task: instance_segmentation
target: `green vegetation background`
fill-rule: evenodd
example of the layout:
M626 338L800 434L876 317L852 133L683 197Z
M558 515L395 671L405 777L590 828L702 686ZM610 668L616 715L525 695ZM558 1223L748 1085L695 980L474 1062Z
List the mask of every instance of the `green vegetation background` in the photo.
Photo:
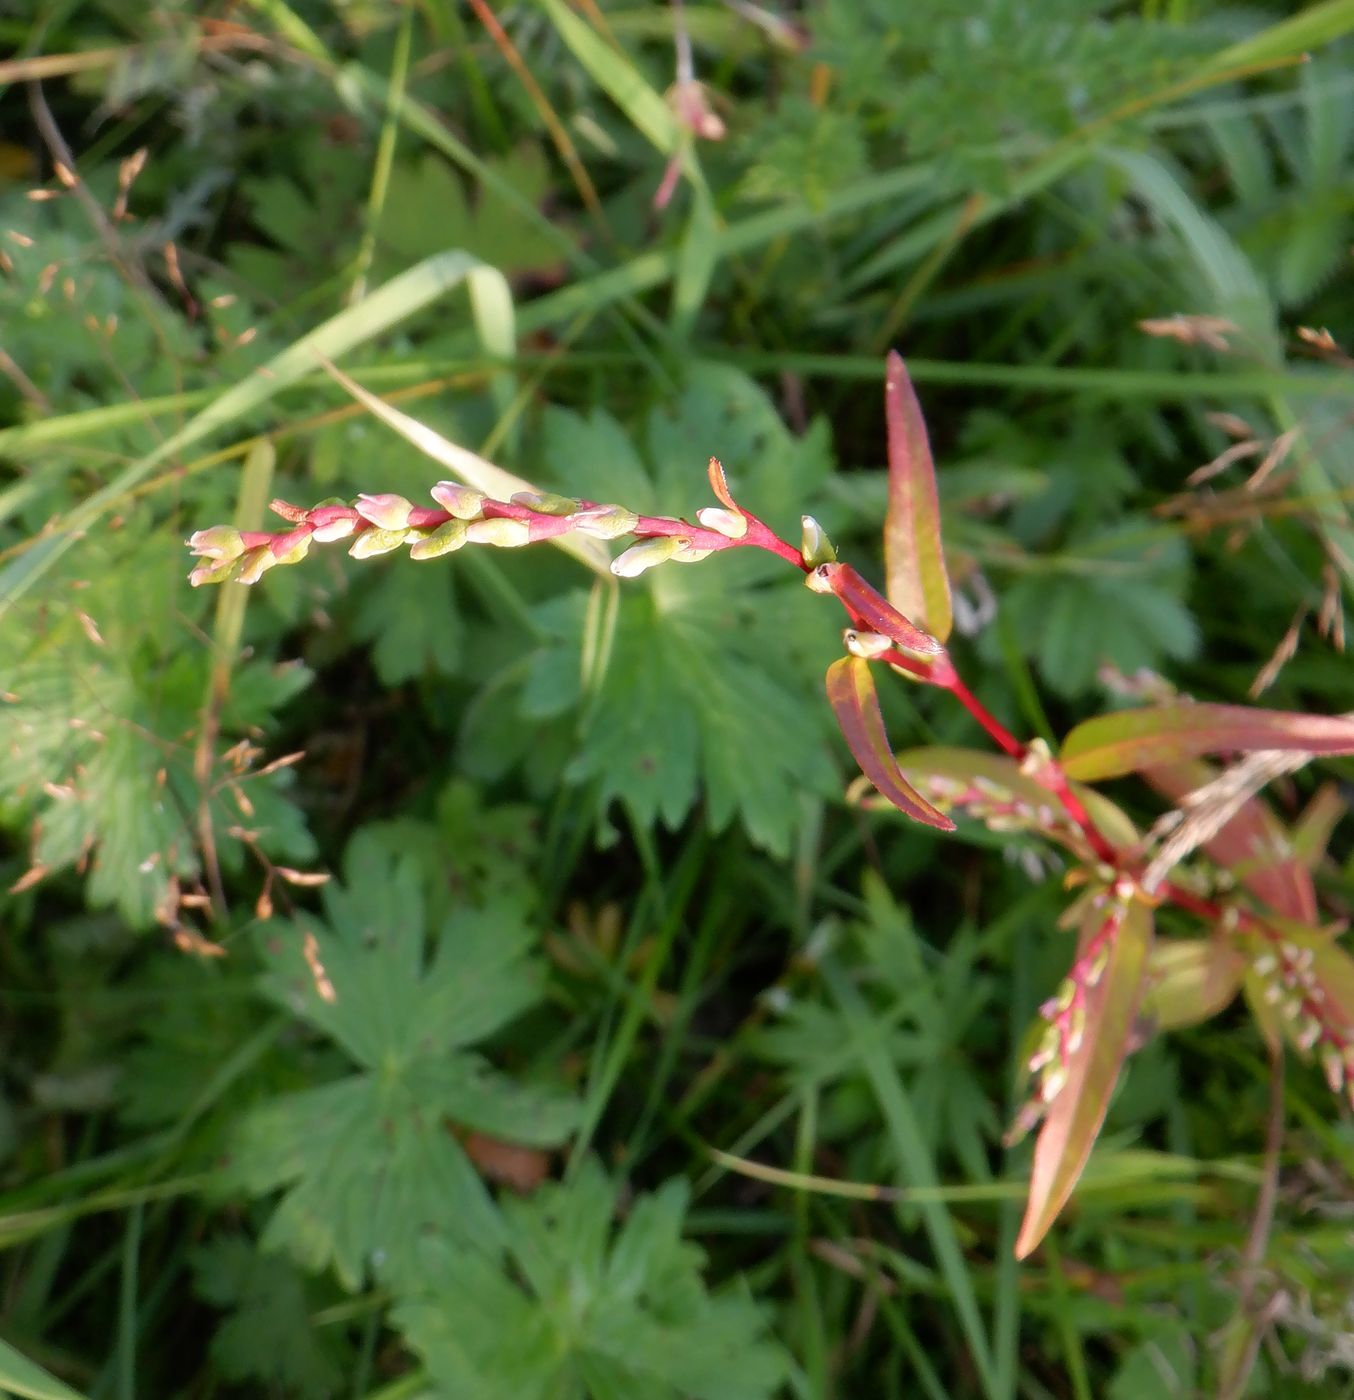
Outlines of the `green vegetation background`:
M843 804L850 769L821 696L839 621L776 563L723 556L610 591L557 552L468 550L432 565L316 554L249 591L189 590L183 537L220 519L262 527L265 501L390 490L423 500L437 470L312 371L302 336L443 433L545 487L680 515L706 504L705 458L720 455L741 498L786 534L807 510L876 577L883 502L882 352L906 353L937 447L948 548L973 620L957 655L986 703L1020 732L1050 736L1115 701L1106 672L1160 671L1193 695L1239 701L1292 626L1297 644L1265 702L1333 714L1350 708L1349 664L1331 642L1354 572L1348 362L1303 329L1353 330L1354 5L1000 0L777 4L158 3L46 0L0 12L0 510L0 1277L0 1386L23 1396L590 1397L1185 1396L1217 1390L1216 1340L1238 1316L1262 1338L1252 1394L1350 1395L1351 1126L1313 1071L1290 1067L1284 1165L1259 1306L1240 1289L1266 1116L1266 1058L1243 1016L1141 1047L1072 1210L1033 1263L1011 1261L1028 1148L1002 1149L1026 1024L1070 960L1059 875L1030 843L967 826L951 839ZM898 684L887 700L899 742L977 742L966 717ZM512 297L471 301L452 276L459 249L502 270ZM1277 436L1295 430L1307 446L1255 491L1242 485ZM1347 837L1322 881L1336 911L1354 896ZM1185 478L1235 443L1250 443L1204 487ZM1280 798L1296 810L1319 780L1302 774Z

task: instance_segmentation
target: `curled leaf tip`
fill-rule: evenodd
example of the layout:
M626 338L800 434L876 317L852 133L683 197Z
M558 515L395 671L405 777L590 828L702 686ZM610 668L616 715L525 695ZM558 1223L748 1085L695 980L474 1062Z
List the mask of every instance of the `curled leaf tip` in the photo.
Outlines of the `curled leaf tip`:
M708 463L708 476L712 491L720 502L729 510L737 514L742 514L729 489L724 468L718 458L712 456Z

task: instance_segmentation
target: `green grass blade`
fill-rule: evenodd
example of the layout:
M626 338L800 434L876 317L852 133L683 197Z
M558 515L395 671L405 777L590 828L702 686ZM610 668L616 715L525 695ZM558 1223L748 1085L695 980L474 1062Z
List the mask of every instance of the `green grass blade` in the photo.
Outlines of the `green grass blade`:
M1301 11L1220 52L1205 63L1205 71L1238 68L1296 58L1308 51L1328 44L1354 31L1354 0L1324 0Z
M0 1340L0 1390L24 1400L85 1400L80 1394L54 1377L24 1356L10 1344Z
M840 1009L850 1037L882 1113L904 1186L925 1190L938 1188L939 1179L906 1089L873 1024L867 1007L857 988L835 963L826 958L821 965L824 980ZM987 1333L979 1311L973 1281L948 1212L938 1203L924 1202L917 1205L986 1395L996 1397L998 1389Z

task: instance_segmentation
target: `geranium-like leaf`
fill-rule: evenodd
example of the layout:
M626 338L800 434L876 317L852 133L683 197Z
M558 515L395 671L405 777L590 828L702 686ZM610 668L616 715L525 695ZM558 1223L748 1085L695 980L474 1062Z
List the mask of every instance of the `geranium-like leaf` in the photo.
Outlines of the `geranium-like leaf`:
M866 777L889 802L913 819L945 831L955 830L955 824L917 793L906 780L889 745L868 661L856 656L846 656L833 663L827 674L826 685L829 701L848 745Z
M685 1182L671 1179L654 1194L638 1196L619 1211L619 1190L591 1159L569 1184L546 1184L528 1199L504 1201L501 1251L472 1246L436 1232L420 1245L418 1267L404 1283L395 1306L396 1323L425 1364L439 1396L514 1396L525 1400L590 1396L600 1400L645 1396L657 1400L765 1400L781 1392L788 1361L741 1280L713 1292L706 1283L703 1251L682 1237L689 1194Z
M943 643L952 629L952 609L949 578L944 559L934 465L922 412L901 356L891 351L887 361L885 396L889 489L884 541L888 599L903 613L920 622Z
M496 1239L500 1222L455 1130L473 1130L527 1147L553 1146L563 1141L577 1117L573 1101L549 1085L524 1083L495 1072L471 1047L504 1026L541 997L545 968L534 956L528 889L474 907L459 903L441 920L431 914L428 871L420 868L421 844L406 834L372 828L355 835L345 858L346 881L323 889L324 917L271 924L263 936L264 990L279 1005L294 1012L352 1062L351 1072L325 1083L265 1101L243 1119L229 1170L250 1193L284 1192L263 1235L264 1248L283 1248L307 1270L332 1266L346 1288L355 1289L372 1273L394 1278L407 1268L425 1231L438 1227L485 1247Z
M1141 998L1153 935L1152 915L1145 905L1135 902L1129 907L1115 935L1103 973L1085 993L1083 1039L1068 1058L1066 1082L1049 1107L1035 1147L1027 1207L1015 1248L1016 1258L1025 1258L1039 1245L1069 1197L1084 1168L1102 1124L1129 1045L1129 1038ZM1089 937L1104 916L1097 910L1084 936Z
M1179 703L1157 707L1119 712L1092 719L1074 727L1063 743L1061 761L1068 776L1092 782L1208 754L1265 750L1302 751L1313 755L1354 754L1354 719L1265 710L1223 705Z
M1171 1030L1199 1024L1221 1011L1232 1001L1241 985L1246 964L1243 956L1229 939L1220 937L1173 939L1157 943L1151 953L1142 1005L1142 1013L1159 1031Z
M1250 798L1202 847L1220 867L1230 871L1242 884L1280 914L1309 924L1317 919L1317 904L1311 875L1296 854L1284 826L1261 798ZM1151 766L1142 770L1142 776L1153 788L1175 802L1216 778L1216 770L1202 762Z

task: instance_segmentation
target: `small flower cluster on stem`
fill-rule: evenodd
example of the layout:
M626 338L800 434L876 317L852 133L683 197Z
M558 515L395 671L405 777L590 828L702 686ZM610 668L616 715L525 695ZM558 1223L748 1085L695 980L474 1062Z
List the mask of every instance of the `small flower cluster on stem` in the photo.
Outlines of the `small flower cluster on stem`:
M1005 1140L1008 1147L1023 1138L1040 1120L1068 1082L1072 1061L1081 1047L1087 1028L1087 999L1105 973L1115 941L1133 899L1141 896L1133 880L1120 876L1108 890L1098 890L1090 896L1093 907L1105 911L1096 929L1085 941L1072 966L1055 993L1038 1008L1043 1027L1036 1048L1026 1064L1034 1085L1032 1095L1018 1110Z

